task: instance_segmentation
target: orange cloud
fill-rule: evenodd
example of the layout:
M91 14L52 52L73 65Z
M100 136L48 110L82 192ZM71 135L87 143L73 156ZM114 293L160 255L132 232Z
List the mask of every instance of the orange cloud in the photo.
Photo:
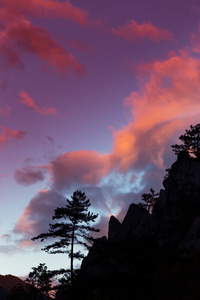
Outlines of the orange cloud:
M118 131L114 132L114 141L113 158L112 166L117 161L120 169L124 172L137 165L142 164L144 166L152 163L164 169L164 158L165 148L170 142L176 134L179 136L180 129L186 128L191 124L199 123L200 109L200 104L199 100L200 90L200 61L197 57L193 57L189 54L182 51L178 55L174 55L164 61L156 61L150 64L144 64L139 67L139 78L141 87L140 91L131 93L129 97L125 100L126 105L132 110L132 118L127 126Z
M19 99L20 103L21 103L27 106L32 109L36 112L43 115L51 114L52 115L58 115L57 109L52 107L53 108L38 107L34 102L30 96L24 91L21 91L19 95Z
M113 28L111 29L111 33L120 37L128 40L131 42L136 42L141 39L148 38L154 41L157 41L163 39L170 39L174 36L167 30L159 29L151 24L152 23L144 23L140 25L135 21L132 20L129 24L124 25L120 28L118 29Z
M184 52L180 52L180 54L172 57L164 61L157 61L153 63L141 65L139 69L140 73L139 77L143 84L143 86L140 92L133 92L126 100L126 104L130 105L132 109L132 113L134 116L137 126L149 128L156 123L164 122L182 115L189 115L199 111L199 88L200 78L199 76L200 60Z
M7 16L13 17L22 15L26 14L38 16L43 18L45 17L58 18L62 18L73 21L83 26L88 26L88 12L83 9L73 6L69 1L65 2L54 1L50 0L28 0L30 1L22 0L13 1L11 0L0 0L0 5L1 3L6 11Z

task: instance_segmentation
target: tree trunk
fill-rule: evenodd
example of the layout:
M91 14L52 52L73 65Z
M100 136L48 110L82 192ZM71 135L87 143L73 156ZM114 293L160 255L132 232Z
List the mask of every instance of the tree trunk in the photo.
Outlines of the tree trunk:
M74 238L75 226L74 224L72 233L71 248L71 283L73 284L74 275L73 264L73 259L74 245Z

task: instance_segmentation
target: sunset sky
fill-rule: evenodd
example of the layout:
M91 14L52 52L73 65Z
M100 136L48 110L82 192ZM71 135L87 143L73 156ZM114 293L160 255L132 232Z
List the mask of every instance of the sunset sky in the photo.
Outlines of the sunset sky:
M31 238L47 230L55 208L65 205L65 200L76 190L82 190L92 202L91 209L100 216L94 226L101 229L100 236L106 235L110 216L115 214L121 222L131 202L141 202L141 194L153 187L157 193L161 189L166 170L177 159L170 146L178 141L178 137L191 125L200 124L200 0L70 0L0 0L0 166L0 275L11 274L18 276L27 276L32 267L45 262L51 270L68 266L68 259L63 255L51 255L41 251L42 243L38 241L32 242Z

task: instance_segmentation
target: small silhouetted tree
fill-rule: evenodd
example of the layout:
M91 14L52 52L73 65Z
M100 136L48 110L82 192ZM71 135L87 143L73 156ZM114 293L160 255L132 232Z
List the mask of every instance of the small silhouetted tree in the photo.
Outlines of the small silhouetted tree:
M47 270L47 265L46 267L45 263L40 263L38 267L33 267L32 269L33 271L29 273L29 275L27 279L26 278L26 282L32 285L42 293L43 293L47 296L49 296L49 293L52 289L51 284L52 286L52 282L51 278L53 277L53 273L52 272Z
M177 155L181 152L185 152L189 153L190 156L194 156L196 158L200 159L200 124L198 124L194 126L191 125L189 130L185 130L185 133L178 138L182 141L182 144L179 145L177 144L171 146L176 155Z
M98 215L92 213L88 210L91 204L89 199L86 199L86 194L80 191L75 191L71 197L71 200L66 199L67 203L65 207L57 208L55 210L52 219L63 220L53 224L49 224L50 227L48 233L43 233L31 239L34 240L39 239L42 241L49 238L54 238L57 240L55 242L49 245L45 246L42 250L52 254L59 253L67 253L70 259L70 275L71 283L73 283L74 275L74 266L73 268L74 259L81 259L85 256L79 251L75 252L74 247L76 245L80 245L88 248L88 242L92 243L93 239L90 233L92 232L99 232L99 229L96 229L90 226L90 222L94 222Z
M144 208L150 213L152 212L153 208L154 205L159 195L159 193L155 193L154 189L152 187L150 190L150 193L143 193L142 196L142 200L145 202L139 203L139 204L140 207Z

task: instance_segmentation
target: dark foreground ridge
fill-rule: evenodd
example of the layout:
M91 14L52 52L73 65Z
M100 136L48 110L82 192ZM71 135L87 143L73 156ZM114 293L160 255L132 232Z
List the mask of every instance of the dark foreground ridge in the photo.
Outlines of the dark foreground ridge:
M100 300L119 299L172 300L185 299L192 300L199 299L200 291L200 160L196 158L191 158L187 152L181 152L178 156L177 160L172 166L163 182L164 189L160 190L160 195L154 206L152 214L149 214L147 210L135 204L131 204L125 217L121 224L114 216L110 217L108 238L103 237L96 240L82 263L80 275L73 289L65 294L62 299L96 299Z
M10 294L11 289L18 285L22 285L23 286L25 285L24 281L17 277L9 274L10 275L0 275L0 300L8 299L8 295Z
M176 161L169 170L163 182L164 189L161 190L155 203L151 215L142 205L131 204L122 223L112 215L109 222L108 238L104 237L95 240L87 256L83 259L80 272L73 285L59 290L56 296L56 300L119 300L186 300L199 300L200 290L200 158L191 158L187 152L182 151L178 156ZM19 297L15 298L17 294L9 293L13 286L18 284L15 276L0 276L0 300L13 299L51 299L43 295L31 293L27 296L23 293L19 293Z
M37 292L37 294L33 292L34 293L28 293L28 297L25 292L27 286L26 282L19 278L15 276L8 274L10 275L0 275L0 300L47 300L51 300L53 299L42 294Z

